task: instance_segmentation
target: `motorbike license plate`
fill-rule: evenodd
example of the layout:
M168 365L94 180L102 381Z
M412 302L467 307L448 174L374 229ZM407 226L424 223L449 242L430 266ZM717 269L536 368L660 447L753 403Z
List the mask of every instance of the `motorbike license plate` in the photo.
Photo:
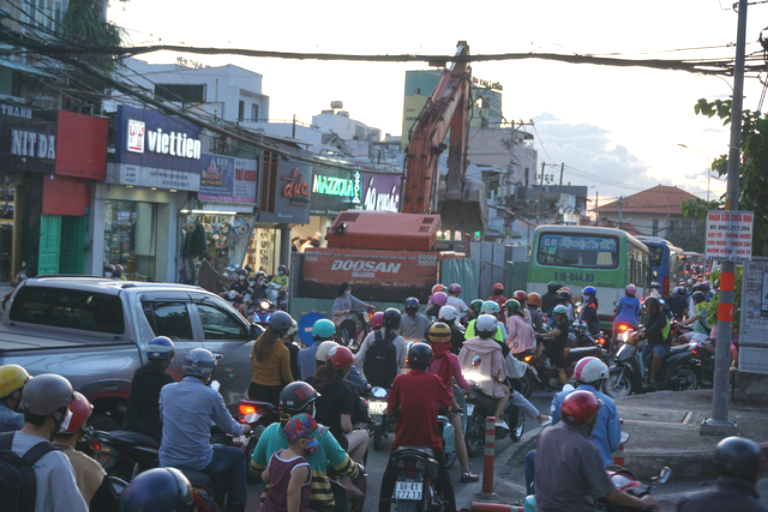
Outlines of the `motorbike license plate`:
M395 499L400 500L422 500L422 482L415 482L397 481L395 489Z
M368 403L369 409L369 414L374 415L382 415L384 411L387 407L388 403L384 401L372 401Z
M466 407L466 412L467 416L471 416L473 414L474 408L475 407L474 404L467 404Z

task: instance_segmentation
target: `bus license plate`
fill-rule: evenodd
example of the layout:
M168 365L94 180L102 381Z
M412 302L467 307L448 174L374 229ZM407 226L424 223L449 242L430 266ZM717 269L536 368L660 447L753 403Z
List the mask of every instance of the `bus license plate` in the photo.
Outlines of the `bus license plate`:
M467 404L466 409L466 414L467 416L471 416L473 414L474 408L475 407L474 404Z
M422 482L415 482L397 481L395 489L395 499L400 500L422 500Z
M387 408L388 402L380 401L372 401L368 403L369 409L369 414L374 415L382 415L385 409Z

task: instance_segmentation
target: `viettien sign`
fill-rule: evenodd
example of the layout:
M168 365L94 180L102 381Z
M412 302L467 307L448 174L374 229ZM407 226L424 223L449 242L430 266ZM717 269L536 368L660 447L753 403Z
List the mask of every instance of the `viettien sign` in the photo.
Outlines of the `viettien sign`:
M199 200L227 203L256 204L256 190L257 172L256 161L226 156L203 153L201 160L202 166L201 177L198 196Z
M3 101L0 105L0 160L4 169L11 171L27 171L53 174L55 170L57 122L58 111L53 110L39 111L33 111L26 107Z
M437 273L438 256L434 253L421 253L393 251L382 255L382 251L348 250L340 252L336 249L310 249L305 252L301 279L322 284L337 284L343 282L359 284L368 284L386 287L426 287L434 283Z
M707 217L706 258L721 261L746 262L751 260L752 248L753 212L743 211L722 211L718 210L708 212Z
M202 149L201 128L187 121L164 115L154 111L121 105L118 109L116 133L116 152L115 159L117 172L109 173L106 181L111 182L116 176L119 184L197 191L200 183ZM140 181L147 177L152 178L147 183Z

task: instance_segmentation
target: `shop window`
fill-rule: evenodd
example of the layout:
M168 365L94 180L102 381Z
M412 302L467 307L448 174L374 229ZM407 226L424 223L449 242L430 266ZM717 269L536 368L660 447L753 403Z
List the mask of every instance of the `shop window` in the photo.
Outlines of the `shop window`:
M143 302L142 305L145 316L151 328L156 336L167 336L175 341L184 340L191 340L194 338L189 314L185 302Z
M50 288L38 286L24 286L17 294L12 304L10 315L11 321L69 329L75 329L116 335L124 333L125 329L122 303L119 297L115 295L59 288Z
M224 311L217 307L205 304L197 304L197 308L203 329L205 341L222 340L237 340L242 341L249 339L249 334L244 328L243 323L239 321L230 313Z
M278 184L278 160L279 156L275 153L270 151L263 151L261 182L259 210L263 212L274 213L275 208Z
M245 112L245 102L241 100L240 99L238 106L238 118L239 122L244 120Z
M257 104L252 104L251 107L251 120L254 122L258 121L259 109L259 105Z
M136 202L107 200L105 204L105 264L110 263L123 265L127 278L131 280L146 281L155 279L156 261L157 227L157 205L150 203L142 203Z

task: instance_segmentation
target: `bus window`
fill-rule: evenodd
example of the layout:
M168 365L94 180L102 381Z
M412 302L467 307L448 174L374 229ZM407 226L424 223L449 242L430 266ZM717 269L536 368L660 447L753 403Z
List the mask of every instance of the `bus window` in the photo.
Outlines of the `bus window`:
M537 255L537 262L542 265L547 265L563 267L613 269L619 265L618 239L612 237L602 236L578 236L567 234L542 234Z

